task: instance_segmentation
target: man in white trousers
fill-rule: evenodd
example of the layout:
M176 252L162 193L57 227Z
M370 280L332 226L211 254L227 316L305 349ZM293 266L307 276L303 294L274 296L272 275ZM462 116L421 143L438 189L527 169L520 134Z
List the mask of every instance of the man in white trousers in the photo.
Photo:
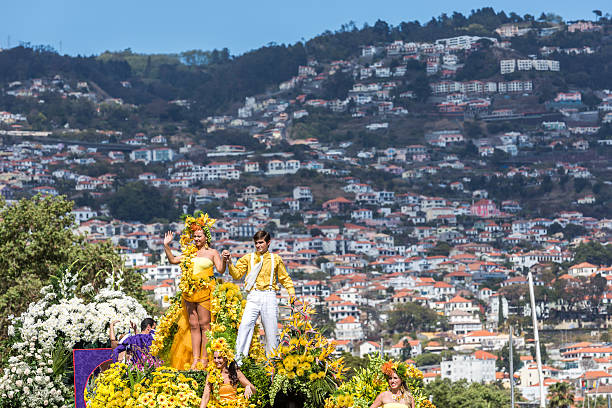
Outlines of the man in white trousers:
M238 331L236 343L236 362L240 365L243 357L248 355L255 325L260 314L266 337L266 354L269 355L278 345L278 301L276 295L279 290L278 283L282 284L289 293L291 304L295 299L295 291L293 283L287 272L281 257L268 251L271 240L271 236L267 231L260 230L253 236L256 252L248 254L240 258L234 266L230 252L226 250L222 251L222 256L226 258L230 274L236 281L246 275L244 288L248 294L246 304Z

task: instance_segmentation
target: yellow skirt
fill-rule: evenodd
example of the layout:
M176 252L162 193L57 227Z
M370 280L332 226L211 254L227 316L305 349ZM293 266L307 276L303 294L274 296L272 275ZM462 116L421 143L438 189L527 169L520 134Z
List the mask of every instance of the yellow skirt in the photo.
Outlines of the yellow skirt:
M185 301L193 303L197 303L206 309L210 311L211 307L211 294L215 287L200 290L196 292L191 296L183 296L183 302L181 316L178 322L178 329L174 337L170 353L171 359L171 366L179 370L186 370L190 368L193 361L191 334L188 314L185 305ZM205 347L204 343L201 347Z

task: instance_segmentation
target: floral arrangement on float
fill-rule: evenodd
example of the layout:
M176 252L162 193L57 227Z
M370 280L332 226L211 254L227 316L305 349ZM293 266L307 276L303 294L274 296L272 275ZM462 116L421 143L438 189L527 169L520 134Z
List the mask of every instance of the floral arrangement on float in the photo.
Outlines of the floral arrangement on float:
M67 368L71 366L72 349L107 346L109 321L118 319L122 321L116 327L119 332L128 332L129 321L140 321L148 315L139 302L121 291L122 271L114 272L106 279L107 287L96 293L91 285L84 286L81 293L76 293L76 282L78 273L69 268L51 279L52 284L42 288L43 299L29 305L28 310L18 317L12 317L8 332L12 350L8 360L8 365L3 371L0 377L0 407L45 407L60 408L74 406L74 391L66 385L72 383L72 375Z
M263 368L266 359L264 347L259 340L259 325L255 327L249 352L249 357L244 361L241 369L259 391L249 401L243 396L244 388L238 387L236 398L229 401L220 401L219 394L219 388L223 381L220 370L216 367L213 361L213 352L218 352L225 357L228 362L233 361L238 328L240 323L245 302L239 288L234 283L226 282L215 287L211 301L211 314L213 318L211 324L211 329L207 334L208 342L207 346L208 364L206 368L212 388L211 397L207 408L218 408L233 407L240 408L252 406L257 407L264 407L267 402L267 390L269 386L269 379L261 374L266 372Z
M424 392L423 377L423 373L413 365L391 360L387 361L383 360L380 356L369 356L369 361L367 367L361 369L349 380L340 385L336 392L325 401L324 408L365 408L369 407L378 395L388 389L388 382L387 378L394 370L408 387L415 401L415 408L436 408L426 397Z
M324 406L325 399L334 392L338 385L342 381L347 370L344 365L343 358L336 358L332 355L336 347L335 343L322 336L317 330L312 327L310 316L314 311L309 305L305 304L300 307L293 308L293 312L281 331L279 345L272 356L268 360L268 370L273 376L269 399L272 406L279 396L300 399L305 408L319 408Z
M199 406L207 374L212 386L212 393L208 408L232 407L243 408L251 406L263 407L267 401L267 393L266 378L255 385L259 392L248 401L243 396L239 388L237 398L225 403L219 401L219 387L223 380L220 372L211 361L214 351L220 352L230 361L234 359L233 352L243 308L244 300L239 288L234 283L226 282L215 287L211 301L211 329L207 334L208 341L207 350L209 361L206 371L178 371L172 368L161 366L161 358L169 353L178 318L181 312L181 300L180 293L174 298L168 310L158 325L149 356L143 352L146 361L133 364L115 364L96 379L93 387L88 393L88 408L124 407L129 408L154 408L195 407ZM243 370L248 378L258 378L257 370L264 372L265 351L258 337L259 330L256 326L249 354L249 364L243 364ZM178 394L177 388L183 392Z
M152 360L149 364L141 363L137 368L136 364L116 363L97 377L92 391L86 391L86 400L88 408L105 408L109 407L124 408L171 408L184 407L195 408L199 406L201 395L201 390L198 381L171 367L159 367Z

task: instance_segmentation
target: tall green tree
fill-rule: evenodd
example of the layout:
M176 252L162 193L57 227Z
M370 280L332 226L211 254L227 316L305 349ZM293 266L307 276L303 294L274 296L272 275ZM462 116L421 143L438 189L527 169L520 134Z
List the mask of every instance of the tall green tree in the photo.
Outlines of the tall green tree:
M510 373L510 365L509 346L507 342L497 354L498 358L496 361L496 368L499 370L504 369L506 373ZM520 357L516 349L517 348L513 348L513 368L514 372L520 369L521 365Z
M4 279L0 279L0 342L6 339L9 315L18 315L27 309L29 304L41 298L40 289L49 283L51 278L61 270L70 267L78 271L77 291L86 284L91 284L96 288L103 287L108 274L123 267L122 259L109 242L92 244L87 242L84 237L76 235L73 230L74 218L71 212L73 204L64 197L46 197L36 196L30 199L23 199L11 206L7 205L4 201L0 201L0 270ZM133 270L124 270L124 290L129 294L145 302L146 297L142 289L142 276Z
M548 404L548 408L568 408L574 405L574 398L573 387L571 384L564 382L559 382L550 386L548 392L549 399Z

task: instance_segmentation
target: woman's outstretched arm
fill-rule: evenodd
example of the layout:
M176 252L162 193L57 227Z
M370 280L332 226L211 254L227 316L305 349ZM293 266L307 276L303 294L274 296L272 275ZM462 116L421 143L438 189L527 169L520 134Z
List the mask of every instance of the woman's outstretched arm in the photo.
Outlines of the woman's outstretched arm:
M249 399L256 391L256 389L253 385L239 369L237 369L237 375L239 380L241 384L245 389L244 396L245 394L245 398Z
M202 397L201 401L200 408L206 408L210 399L210 388L209 377L207 374L206 383Z
M380 393L376 398L373 403L370 407L371 408L377 408L382 406L382 393Z
M164 245L164 249L166 256L168 260L171 264L177 264L181 262L182 256L174 256L171 249L169 245L172 241L174 237L174 233L170 231L169 231L165 234L163 243Z

